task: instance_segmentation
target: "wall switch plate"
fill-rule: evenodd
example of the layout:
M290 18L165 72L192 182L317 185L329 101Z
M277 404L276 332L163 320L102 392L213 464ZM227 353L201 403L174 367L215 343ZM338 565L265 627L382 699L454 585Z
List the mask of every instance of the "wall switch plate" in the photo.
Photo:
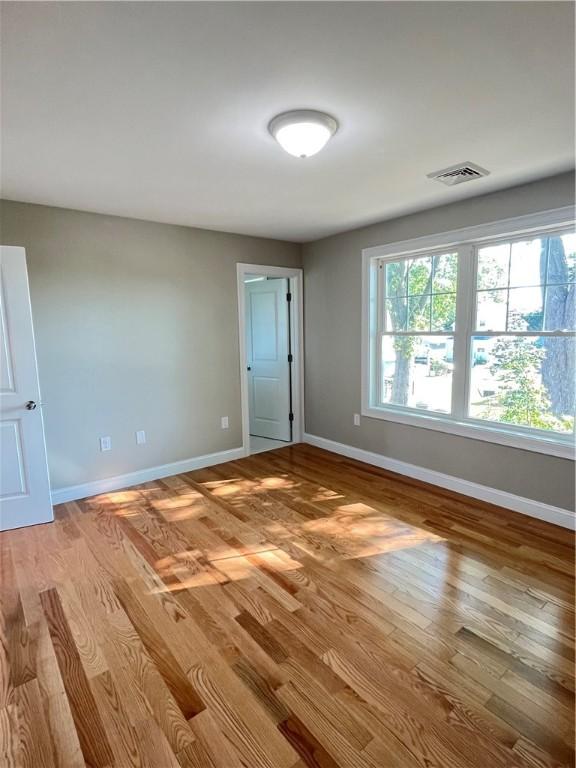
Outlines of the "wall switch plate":
M229 427L229 420L228 416L222 416L221 419L221 429L228 429Z
M353 422L355 426L360 426L360 414L354 414L353 418Z
M104 436L106 437L102 437L99 439L100 447L100 451L103 451L102 452L111 450L111 437L109 436Z
M136 437L136 443L139 444L145 444L146 442L146 434L144 430L140 430L135 433Z

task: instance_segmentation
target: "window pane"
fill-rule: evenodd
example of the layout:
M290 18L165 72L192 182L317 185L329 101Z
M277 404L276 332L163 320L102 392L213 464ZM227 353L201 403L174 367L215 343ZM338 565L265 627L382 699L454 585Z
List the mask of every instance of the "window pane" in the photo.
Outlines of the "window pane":
M408 300L408 330L415 330L430 331L430 318L431 304L429 296L411 296Z
M456 293L449 294L440 294L432 296L432 321L431 330L440 331L453 331L455 326L456 308Z
M532 287L530 288L518 288L510 289L509 294L508 319L508 326L507 330L520 330L524 331L531 330L541 330L543 321L543 302L542 291L540 287Z
M509 245L485 247L479 251L479 264L478 284L496 283L503 278L504 248L510 248L510 287L489 291L478 291L476 329L496 331L547 331L570 330L575 329L576 286L573 282L576 270L575 265L576 235L570 233L514 242ZM507 321L505 306L507 302Z
M549 285L546 289L546 298L544 316L544 329L549 331L566 330L576 330L576 285L574 283L567 285Z
M478 274L477 285L478 289L486 289L504 287L508 286L508 280L510 244L502 244L500 245L482 247L478 251Z
M533 286L538 286L544 282L544 278L546 266L546 240L534 239L529 241L513 242L511 249L510 272L510 287ZM543 266L541 273L541 262Z
M408 263L406 259L393 262L387 262L385 266L386 272L386 295L389 297L405 296L407 292L407 269Z
M386 303L387 308L386 323L386 329L393 331L402 331L406 330L407 314L407 297L397 299L389 299Z
M434 275L432 289L434 293L453 292L456 290L457 278L457 254L445 254L433 257Z
M485 337L477 336L472 339L472 364L469 412L470 417L505 424L509 424L560 433L571 433L574 426L575 378L575 339L543 337Z
M431 278L432 260L430 256L409 261L410 263L408 282L408 295L414 295L429 294L431 289Z
M476 330L502 331L506 330L507 298L508 293L506 289L493 291L482 291L477 294L477 305Z
M385 403L445 413L451 413L453 358L453 337L433 336L426 337L410 336L390 336L386 335L382 337L381 355L381 401Z

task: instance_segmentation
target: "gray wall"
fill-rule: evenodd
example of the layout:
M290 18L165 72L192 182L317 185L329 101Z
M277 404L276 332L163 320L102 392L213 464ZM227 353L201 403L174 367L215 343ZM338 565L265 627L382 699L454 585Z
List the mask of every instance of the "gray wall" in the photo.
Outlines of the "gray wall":
M330 237L304 246L305 291L306 389L306 431L310 433L566 509L574 509L574 463L568 460L410 426L362 417L360 427L353 427L353 413L361 411L361 250L365 248L572 204L574 200L574 174L564 174L548 179L441 207Z
M55 489L240 446L241 427L236 268L238 262L301 266L301 247L295 244L7 201L1 205L1 243L26 247L45 422L51 482ZM112 436L112 450L101 454L97 438L106 435ZM148 443L136 446L135 430L146 429ZM220 416L229 415L230 430L220 430Z
M26 247L45 417L51 481L55 489L239 446L241 442L239 362L237 331L236 262L300 266L301 246L294 244L6 201L0 208L1 242ZM306 432L565 508L574 507L574 465L571 461L423 429L363 417L361 427L353 427L352 414L360 411L361 252L363 248L570 204L574 201L574 176L563 175L334 236L304 246L306 350ZM98 437L111 434L114 449L100 453ZM133 435L136 429L146 429L148 444L137 446ZM220 430L221 415L230 417L230 430Z

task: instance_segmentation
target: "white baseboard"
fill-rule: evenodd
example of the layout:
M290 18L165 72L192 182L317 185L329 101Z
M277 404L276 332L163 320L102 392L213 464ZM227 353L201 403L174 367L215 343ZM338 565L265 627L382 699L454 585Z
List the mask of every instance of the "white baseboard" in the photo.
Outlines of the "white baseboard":
M436 485L462 494L525 514L572 530L576 530L576 515L569 510L538 502L530 499L425 468L314 435L304 434L304 442L335 453L403 475Z
M501 506L572 530L576 530L576 516L570 511L432 470L310 434L303 434L304 442L344 456L466 495L476 499ZM246 455L244 449L240 447L141 470L126 474L73 486L52 490L52 501L54 505L126 488L181 473L240 459Z
M59 504L126 488L143 483L186 472L240 459L246 455L244 449L242 447L196 457L163 465L153 467L117 476L73 486L52 490L51 496L53 505Z

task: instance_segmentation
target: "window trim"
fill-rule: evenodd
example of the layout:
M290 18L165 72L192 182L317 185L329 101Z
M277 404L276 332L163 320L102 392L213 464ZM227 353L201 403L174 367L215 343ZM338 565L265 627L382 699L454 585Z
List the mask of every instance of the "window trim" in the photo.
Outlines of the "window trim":
M568 226L573 228L575 221L575 211L573 205L533 214L501 220L403 241L362 249L362 277L361 412L363 416L500 444L564 458L576 459L574 436L551 435L530 430L529 434L521 427L503 427L497 424L471 418L462 419L449 415L418 411L407 407L390 405L376 406L371 403L371 394L376 348L379 336L377 318L377 262L381 259L399 258L453 248L459 252L459 267L458 280L465 281L458 291L460 313L467 313L476 302L476 294L473 277L469 272L474 268L476 247L484 241L498 239L507 240ZM458 340L465 356L459 355L458 360L468 359L469 334L472 324L455 331L455 348ZM453 393L453 411L455 398L464 398L469 386L455 386L457 367L455 362ZM459 371L459 376L469 378L469 365L465 371ZM465 292L468 300L464 305L460 298Z

